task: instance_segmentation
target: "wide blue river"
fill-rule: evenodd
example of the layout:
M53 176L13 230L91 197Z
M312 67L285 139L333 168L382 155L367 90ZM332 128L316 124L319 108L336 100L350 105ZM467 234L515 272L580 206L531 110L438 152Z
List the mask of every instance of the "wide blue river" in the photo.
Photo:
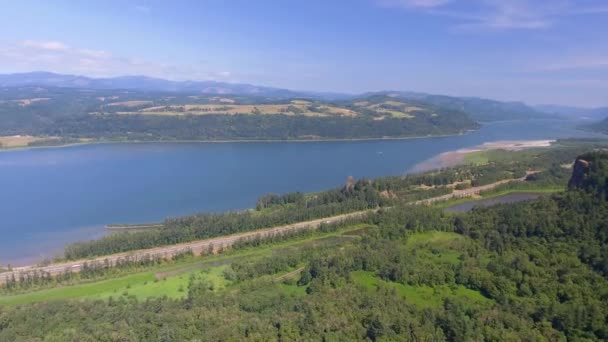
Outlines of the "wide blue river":
M223 211L253 207L258 196L270 192L280 193L293 191L312 192L342 185L348 176L369 177L405 174L417 164L440 153L496 140L541 139L588 136L585 132L577 131L573 122L544 120L523 122L503 122L484 125L480 130L461 136L399 140L336 142L209 143L100 144L0 152L0 264L25 264L58 254L66 243L96 238L104 234L104 225L110 223L156 222L168 216L184 215L204 211Z

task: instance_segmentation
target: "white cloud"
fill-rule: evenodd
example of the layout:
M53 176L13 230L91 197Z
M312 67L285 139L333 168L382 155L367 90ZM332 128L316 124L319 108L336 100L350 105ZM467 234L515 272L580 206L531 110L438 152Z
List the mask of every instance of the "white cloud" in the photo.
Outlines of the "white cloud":
M608 13L608 7L598 0L584 0L580 1L568 0L472 0L468 1L426 0L375 0L379 5L404 8L411 11L420 11L429 15L443 16L453 18L456 22L453 27L459 31L478 30L538 29L551 27L561 18L578 15L590 15Z
M55 41L40 41L30 40L26 40L21 43L23 47L43 50L58 51L63 51L68 49L68 46L61 42Z
M452 0L379 0L379 4L383 6L390 7L396 7L417 8L431 8L441 6L446 4Z
M191 65L181 66L166 64L138 58L117 56L105 50L71 47L63 42L52 41L26 40L17 43L0 46L0 66L5 69L0 72L24 72L36 70L41 70L98 77L106 77L126 75L144 75L175 80L205 80L210 79L215 80L234 81L233 76L229 71L221 70L211 70L207 65Z

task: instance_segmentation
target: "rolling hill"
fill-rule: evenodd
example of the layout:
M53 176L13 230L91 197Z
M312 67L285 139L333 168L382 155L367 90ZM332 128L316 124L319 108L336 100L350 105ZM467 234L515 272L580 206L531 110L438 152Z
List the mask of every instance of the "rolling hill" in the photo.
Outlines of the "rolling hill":
M333 102L301 97L286 99L257 95L233 95L203 94L196 92L170 92L59 87L23 86L0 88L0 136L11 136L18 135L72 139L125 140L287 140L398 138L420 136L458 134L477 128L478 124L461 111L442 108L417 101L409 101L382 96L376 96Z
M418 101L431 105L448 109L463 111L467 113L473 119L477 121L484 122L512 120L523 120L548 118L554 116L549 114L543 113L522 102L506 102L474 97L458 97L410 92L384 91L376 94L412 101Z

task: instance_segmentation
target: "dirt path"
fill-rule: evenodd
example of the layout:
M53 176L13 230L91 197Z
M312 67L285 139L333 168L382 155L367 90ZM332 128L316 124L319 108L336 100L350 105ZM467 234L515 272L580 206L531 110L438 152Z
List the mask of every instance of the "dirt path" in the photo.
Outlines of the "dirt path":
M301 267L297 269L288 273L282 275L273 279L274 282L280 282L285 280L294 278L304 271L305 267Z

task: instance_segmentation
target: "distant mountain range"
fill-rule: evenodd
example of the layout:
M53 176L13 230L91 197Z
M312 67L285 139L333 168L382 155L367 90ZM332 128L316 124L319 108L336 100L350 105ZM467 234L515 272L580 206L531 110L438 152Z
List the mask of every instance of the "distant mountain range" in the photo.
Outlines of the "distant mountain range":
M174 81L144 76L127 76L107 78L96 78L74 75L67 75L41 71L35 72L8 74L0 75L0 87L12 87L31 86L73 88L83 88L101 90L115 90L119 89L155 92L167 92L230 95L242 95L277 99L300 98L311 98L328 101L346 101L369 96L389 96L407 100L421 101L437 107L467 112L475 121L493 121L531 119L554 117L571 118L579 118L597 120L608 117L608 108L597 108L591 109L550 105L530 106L522 102L506 102L474 97L458 97L411 92L391 91L372 92L358 95L338 93L295 91L286 89L246 84L211 81Z
M575 118L580 119L597 121L608 117L608 107L592 108L573 107L569 106L547 105L539 105L534 107L539 111L549 114L570 118Z
M78 88L84 88L101 90L108 89L118 89L163 92L187 92L211 94L236 95L255 95L269 97L279 97L283 98L300 96L304 93L284 89L252 85L211 81L174 81L144 76L127 76L107 78L92 78L83 76L59 74L41 71L37 72L6 74L0 75L0 87L38 86L49 87Z

